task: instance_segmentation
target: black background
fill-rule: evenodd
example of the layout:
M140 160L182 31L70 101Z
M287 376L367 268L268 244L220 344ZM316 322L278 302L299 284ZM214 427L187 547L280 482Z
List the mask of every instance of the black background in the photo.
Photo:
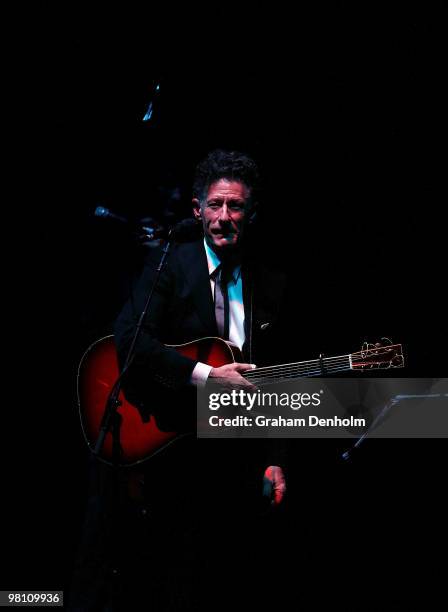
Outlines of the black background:
M6 378L5 401L18 420L13 429L4 428L3 527L9 543L3 553L2 588L61 588L67 584L85 505L87 453L81 436L76 407L76 368L87 344L111 329L139 255L124 228L92 217L98 203L129 217L160 213L164 202L160 187L175 184L183 195L174 212L179 219L189 215L190 185L194 166L212 147L239 148L256 156L264 181L259 229L264 252L289 271L289 291L285 314L285 351L307 360L320 351L328 354L357 350L361 341L387 335L404 344L407 358L406 376L443 376L446 323L443 315L446 184L446 17L443 3L409 5L359 11L353 4L337 3L314 14L273 14L266 7L209 9L199 14L122 15L118 9L101 16L49 12L34 23L29 17L10 48L11 60L21 47L27 62L14 76L20 87L18 120L12 125L19 167L16 183L17 205L11 205L13 246L5 255L6 332L13 331L13 341L5 354L12 367ZM345 500L348 518L355 509L373 534L380 565L363 558L368 579L379 589L376 576L386 564L390 582L400 566L419 575L432 562L445 530L440 507L444 444L442 440L371 442L349 468L362 493L362 504L352 492ZM151 122L143 122L153 84L162 82ZM401 583L399 600L413 599ZM432 591L423 581L420 590L429 597Z

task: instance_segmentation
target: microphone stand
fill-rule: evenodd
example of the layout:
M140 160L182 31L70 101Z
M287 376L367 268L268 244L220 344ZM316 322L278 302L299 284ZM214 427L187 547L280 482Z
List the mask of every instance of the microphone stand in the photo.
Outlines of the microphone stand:
M109 395L101 422L100 431L93 450L94 455L100 455L107 433L114 429L113 420L120 420L120 416L116 411L121 404L119 397L122 387L122 381L132 362L135 354L135 348L138 340L141 333L142 327L148 311L170 248L173 240L177 237L179 239L190 239L194 236L198 226L197 222L191 219L187 219L173 226L167 233L155 231L148 235L147 239L152 240L164 237L166 234L165 244L162 250L162 254L153 283L147 296L143 310L140 315L123 367ZM117 454L113 453L113 464L118 466L119 462L119 439L116 447Z
M112 421L118 417L117 410L121 404L119 397L122 387L123 378L130 366L134 358L136 345L141 333L142 327L148 311L163 268L171 245L171 237L172 231L170 231L166 242L162 252L162 256L158 265L156 275L148 295L142 312L140 316L122 369L109 395L101 422L100 431L93 451L95 455L99 455L102 449L107 434L112 428ZM119 464L119 456L115 456L115 452L113 452L113 464ZM118 451L119 449L119 440L118 442ZM114 445L113 449L116 450Z
M396 404L403 400L423 398L434 398L444 396L440 392L435 394L425 394L397 395L391 398L386 404L365 432L350 449L342 454L342 459L346 460L346 461L350 459L354 450L359 448L362 443L367 437L371 431L375 429L376 426Z
M119 471L121 454L120 433L122 417L117 411L121 404L119 397L122 388L123 380L135 356L135 349L142 330L143 324L150 307L153 296L158 284L174 235L173 228L168 234L157 269L156 275L147 296L143 310L140 316L122 369L108 397L101 422L99 434L93 449L93 454L98 457L103 447L107 435L110 431L112 438L112 463L111 532L113 540L111 548L111 572L112 576L111 593L111 603L118 602L119 590L119 572L118 568L119 550L119 528L117 530L119 514Z

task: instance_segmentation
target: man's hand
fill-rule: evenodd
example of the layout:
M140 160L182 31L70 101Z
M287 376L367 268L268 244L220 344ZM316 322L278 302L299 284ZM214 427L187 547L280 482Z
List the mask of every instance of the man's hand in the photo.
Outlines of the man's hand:
M286 491L286 486L285 477L282 468L278 466L269 466L265 471L263 479L263 495L271 500L271 506L279 506L283 499Z
M250 364L232 363L216 368L212 368L209 375L209 379L213 379L213 381L218 383L224 387L230 389L243 389L251 391L257 391L256 387L242 376L241 373L254 369L256 365Z

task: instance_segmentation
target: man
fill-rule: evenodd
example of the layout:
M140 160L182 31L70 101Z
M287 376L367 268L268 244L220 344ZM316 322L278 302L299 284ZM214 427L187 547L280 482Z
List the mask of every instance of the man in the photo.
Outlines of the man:
M204 385L207 379L218 379L225 387L254 389L253 385L240 374L254 367L253 362L262 365L272 362L272 351L275 326L284 280L281 275L260 265L247 247L251 225L255 220L258 170L254 161L244 154L217 150L209 154L197 167L193 190L193 214L203 229L203 238L194 242L173 245L165 268L162 273L137 345L135 357L126 380L125 388L129 397L148 418L154 401L154 381L165 388L188 391L188 387ZM247 363L233 363L216 368L180 355L164 344L179 344L209 336L219 336L232 342L242 350ZM125 307L116 324L116 339L120 359L124 361L154 275L154 265L149 264L146 268L132 298ZM273 505L281 504L286 488L283 470L278 464L259 465L264 477L264 493L271 497ZM266 461L279 457L281 452L271 450Z
M198 597L215 606L225 593L232 602L240 594L241 582L235 579L235 559L244 570L251 599L255 589L264 600L266 593L252 587L248 571L258 580L259 573L254 559L264 560L269 546L282 539L270 527L271 506L280 511L286 488L283 470L283 443L276 448L274 439L199 440L187 435L136 468L119 470L119 504L114 496L114 475L112 467L95 462L92 472L92 487L79 555L73 577L69 607L71 611L137 610L148 607L157 611L198 609ZM255 218L258 172L254 161L239 152L213 151L198 165L194 182L193 211L201 234L198 239L172 244L138 340L134 357L122 383L128 399L138 408L144 421L156 417L162 427L194 429L196 388L212 378L228 388L253 388L241 374L256 365L267 365L276 360L276 324L279 318L279 303L285 284L283 276L264 264L250 246L251 226ZM161 254L160 249L151 249L140 279L116 321L115 336L119 359L123 364L154 279ZM215 368L183 356L169 346L218 335L241 347L246 361ZM216 587L216 575L222 586Z
M118 609L140 609L145 601L154 611L198 609L196 600L199 596L215 609L226 594L229 602L242 601L239 594L243 586L253 606L257 595L263 605L270 596L276 604L284 591L287 572L295 572L305 552L304 536L309 530L308 524L294 512L293 530L284 500L286 488L284 470L294 484L290 491L303 491L307 476L306 461L298 462L299 468L287 473L285 441L272 439L197 439L187 436L146 461L141 468L121 472L125 493L120 504L120 522L106 516L111 509L103 493L96 495L101 512L92 513L80 569L75 595L90 590L72 610L97 610L86 603L98 598L99 584L107 599L116 600L114 587L123 588ZM238 152L213 151L197 167L193 189L193 212L201 234L195 241L173 242L146 316L131 364L122 382L128 399L138 408L144 421L154 417L168 430L196 425L188 408L195 407L196 389L210 378L229 388L253 388L241 374L253 367L284 361L279 330L280 304L286 283L284 275L273 268L271 260L263 263L251 237L257 204L258 170L253 160ZM115 337L120 361L124 363L139 319L155 277L161 254L158 249L152 249L140 278L116 322ZM241 347L245 362L215 368L182 355L169 346L217 335ZM110 490L111 471L108 466L99 466L102 489ZM308 509L314 497L305 495L300 500L300 511ZM288 569L286 549L294 553L294 564ZM296 576L288 584L296 586Z

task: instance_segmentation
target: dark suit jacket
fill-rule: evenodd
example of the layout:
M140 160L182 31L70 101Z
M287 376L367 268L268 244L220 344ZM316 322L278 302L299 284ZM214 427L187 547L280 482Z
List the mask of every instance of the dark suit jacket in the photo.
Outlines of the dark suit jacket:
M218 335L205 251L202 238L194 242L173 244L152 300L136 350L136 354L125 381L124 389L129 400L139 408L144 420L155 414L160 426L172 430L171 417L176 420L176 430L188 413L184 406L189 397L195 405L195 389L189 383L196 362L179 354L164 344L179 344L204 337ZM281 362L281 337L276 332L282 295L285 287L285 276L268 266L260 264L254 256L244 258L242 266L246 340L243 350L245 359L260 366ZM139 280L116 322L115 335L120 361L123 363L146 299L154 279L161 252L157 250L150 254ZM247 456L247 450L250 445L253 462L259 476L263 464L281 464L284 460L285 444L272 440L267 444L260 440L227 440L235 443L231 454L236 460L240 450ZM224 440L209 440L210 446L222 450ZM163 389L164 400L159 401L157 389ZM173 401L166 401L167 393L173 392ZM180 425L189 428L188 422Z
M218 336L205 251L202 240L179 244L175 243L172 247L152 300L137 347L126 388L134 399L146 400L148 389L153 389L154 381L167 388L180 389L187 387L196 362L179 354L164 344L179 344L209 336ZM243 351L245 359L258 365L266 365L279 359L279 339L275 332L285 280L283 275L257 263L253 258L246 257L242 266L246 341ZM137 322L154 279L160 254L158 249L149 259L131 296L116 322L115 335L120 361L123 363L134 333Z

